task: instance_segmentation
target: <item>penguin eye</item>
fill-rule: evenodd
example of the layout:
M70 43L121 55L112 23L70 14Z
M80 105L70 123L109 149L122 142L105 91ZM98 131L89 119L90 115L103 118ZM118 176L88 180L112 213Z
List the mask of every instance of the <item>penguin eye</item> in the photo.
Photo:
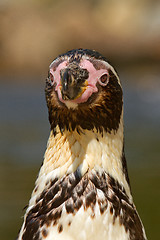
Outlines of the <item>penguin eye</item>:
M99 81L100 85L105 86L108 84L109 76L108 74L104 74L100 77Z

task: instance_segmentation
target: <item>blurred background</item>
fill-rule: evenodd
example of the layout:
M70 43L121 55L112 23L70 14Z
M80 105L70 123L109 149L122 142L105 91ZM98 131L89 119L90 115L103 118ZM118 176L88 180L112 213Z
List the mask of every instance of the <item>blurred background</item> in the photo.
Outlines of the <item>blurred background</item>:
M0 235L3 240L15 239L23 221L24 208L28 203L43 157L50 129L44 93L44 87L49 65L56 56L68 50L75 48L88 48L97 50L107 57L117 70L120 76L124 91L125 146L130 178L134 200L145 227L148 239L159 240L160 194L160 163L159 159L160 153L160 25L160 1L152 0L123 0L119 1L97 0L81 0L77 1L71 0L14 0L0 0Z

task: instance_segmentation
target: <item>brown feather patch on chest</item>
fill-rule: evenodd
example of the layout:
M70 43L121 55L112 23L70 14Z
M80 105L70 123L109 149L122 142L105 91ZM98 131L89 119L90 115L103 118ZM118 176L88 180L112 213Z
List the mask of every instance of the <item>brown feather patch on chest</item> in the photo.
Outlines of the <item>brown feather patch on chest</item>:
M91 217L96 218L94 209L96 204L98 203L99 209L100 214L104 214L108 207L113 218L113 226L115 221L118 216L120 224L124 226L127 233L129 230L130 239L135 240L137 239L142 240L144 239L143 235L142 226L138 216L134 205L130 201L123 187L108 174L104 172L100 174L94 170L88 172L82 177L77 170L75 173L73 173L65 176L59 179L56 179L48 183L48 184L44 190L37 199L35 206L33 206L27 214L25 222L24 231L22 238L23 240L30 239L41 239L41 236L47 235L47 227L51 226L56 227L58 232L61 233L63 230L63 225L60 221L62 213L65 208L65 214L73 214L73 217L78 211L82 206L85 212L89 207L91 210ZM98 194L99 190L103 194L103 198ZM71 226L71 222L68 222L67 226Z

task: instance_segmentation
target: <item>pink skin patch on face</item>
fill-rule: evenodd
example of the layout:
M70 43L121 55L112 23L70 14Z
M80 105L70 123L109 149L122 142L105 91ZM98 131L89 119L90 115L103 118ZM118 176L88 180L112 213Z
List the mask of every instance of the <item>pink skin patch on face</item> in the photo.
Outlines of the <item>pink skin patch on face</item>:
M51 67L50 72L53 76L54 82L53 80L53 84L56 83L55 91L57 91L58 97L60 101L64 103L69 102L76 103L74 104L82 103L86 102L90 96L94 93L98 92L98 89L96 85L102 75L105 74L109 75L107 69L104 69L96 70L93 65L89 60L85 59L81 61L80 66L82 68L87 69L89 73L89 77L87 80L88 84L86 89L80 97L74 100L64 100L62 99L61 88L61 82L60 73L61 69L63 69L67 68L68 62L66 61L62 62L56 69L54 72L52 68Z

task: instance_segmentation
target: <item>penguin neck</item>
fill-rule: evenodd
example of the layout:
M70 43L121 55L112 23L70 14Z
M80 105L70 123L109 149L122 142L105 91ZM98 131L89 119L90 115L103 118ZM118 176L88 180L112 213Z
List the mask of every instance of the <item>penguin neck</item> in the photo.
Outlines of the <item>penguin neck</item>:
M130 192L130 188L128 183L124 172L124 168L122 160L123 154L123 116L122 114L118 130L110 132L110 133L103 131L103 135L95 130L97 129L89 130L83 130L83 133L79 134L76 130L74 131L64 131L63 134L57 129L57 133L55 136L52 131L51 131L47 146L47 149L45 153L44 161L39 174L39 178L46 176L46 182L48 178L56 177L61 178L62 176L75 172L77 169L82 177L87 171L94 169L100 173L104 171L111 176L116 180L124 187L127 194L131 196Z

